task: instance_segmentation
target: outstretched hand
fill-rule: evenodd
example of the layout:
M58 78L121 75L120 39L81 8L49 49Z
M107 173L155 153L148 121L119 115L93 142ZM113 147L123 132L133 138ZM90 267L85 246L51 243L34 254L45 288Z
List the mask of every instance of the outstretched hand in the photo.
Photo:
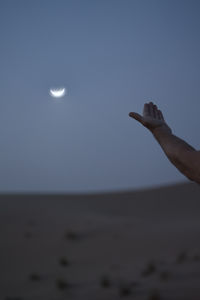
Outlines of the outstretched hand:
M131 112L130 111L129 116L133 118L139 122L153 133L156 128L161 128L167 132L172 133L172 131L170 127L166 123L162 113L161 110L157 109L157 106L152 103L154 102L144 103L143 114L143 116L135 112Z

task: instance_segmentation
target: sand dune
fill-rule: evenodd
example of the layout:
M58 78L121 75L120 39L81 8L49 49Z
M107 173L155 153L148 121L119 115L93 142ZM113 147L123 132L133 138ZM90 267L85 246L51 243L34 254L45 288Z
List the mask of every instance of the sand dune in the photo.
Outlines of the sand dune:
M168 299L177 300L181 299L200 300L200 186L191 182L156 188L115 193L80 195L0 195L0 299L13 300L21 299L38 300L84 299L88 300L101 299L111 300L124 298L129 299L148 300Z

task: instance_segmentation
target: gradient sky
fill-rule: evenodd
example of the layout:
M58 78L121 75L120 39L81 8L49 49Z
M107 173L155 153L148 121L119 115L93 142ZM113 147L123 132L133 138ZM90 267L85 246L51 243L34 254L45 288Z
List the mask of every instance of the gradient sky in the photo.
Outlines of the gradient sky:
M127 114L131 111L141 113L145 102L153 101L163 113L166 120L175 135L183 139L199 151L200 135L200 1L152 0L89 0L45 0L16 0L0 0L0 88L1 92L0 113L0 192L97 192L140 188L161 185L183 181L189 182L169 161L157 142L149 131ZM64 86L68 89L68 95L58 102L48 94L50 86Z

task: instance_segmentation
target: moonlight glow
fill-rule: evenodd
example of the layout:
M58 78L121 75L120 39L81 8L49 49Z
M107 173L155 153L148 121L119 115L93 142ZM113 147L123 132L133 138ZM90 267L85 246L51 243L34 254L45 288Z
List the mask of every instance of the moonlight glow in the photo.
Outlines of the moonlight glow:
M59 98L63 97L66 93L66 89L65 88L61 88L55 89L51 88L49 92L49 93L52 97Z

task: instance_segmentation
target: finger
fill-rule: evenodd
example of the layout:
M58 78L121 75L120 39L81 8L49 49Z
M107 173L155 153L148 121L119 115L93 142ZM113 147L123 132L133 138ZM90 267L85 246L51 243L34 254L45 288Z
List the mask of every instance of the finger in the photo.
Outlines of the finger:
M159 119L157 106L155 104L154 106L154 110L155 118L158 119Z
M164 117L161 110L158 110L159 114L161 120L165 121L164 118Z
M163 115L161 109L160 112L161 120L165 121L165 119Z
M162 120L161 113L160 115L160 110L157 110L158 119L161 120Z
M161 117L164 121L165 120L163 115L162 112L163 111L160 111L161 115Z
M142 118L143 120L142 116L137 113L133 112L131 112L130 111L129 116L133 118L141 123L142 123Z
M149 116L150 114L149 104L145 103L144 105L143 112L143 116Z
M149 113L151 117L154 117L153 107L153 103L151 102L149 102Z
M156 112L157 106L155 105L153 105L153 115L155 119L156 117Z

